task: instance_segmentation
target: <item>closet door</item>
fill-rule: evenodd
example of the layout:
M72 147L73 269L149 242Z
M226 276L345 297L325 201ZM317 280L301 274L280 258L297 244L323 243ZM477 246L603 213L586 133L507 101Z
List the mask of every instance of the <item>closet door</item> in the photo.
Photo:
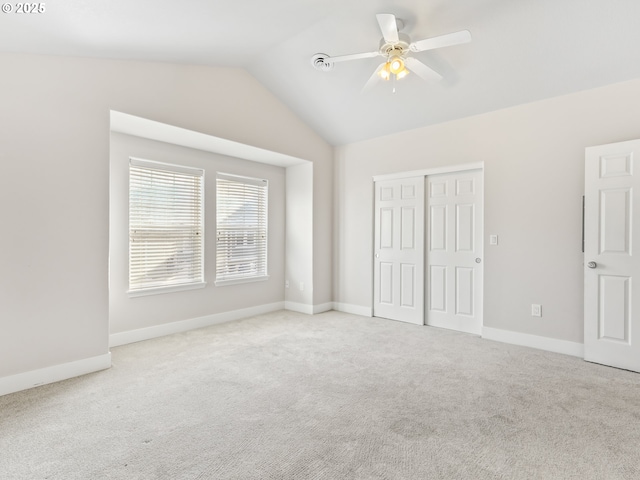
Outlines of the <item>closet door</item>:
M481 334L482 322L483 274L482 253L483 218L482 170L469 171L436 175L427 177L427 250L426 283L427 309L426 321L428 325L477 334Z
M423 325L424 318L424 176L403 179L381 181L375 182L374 286L374 301L373 312L375 316Z

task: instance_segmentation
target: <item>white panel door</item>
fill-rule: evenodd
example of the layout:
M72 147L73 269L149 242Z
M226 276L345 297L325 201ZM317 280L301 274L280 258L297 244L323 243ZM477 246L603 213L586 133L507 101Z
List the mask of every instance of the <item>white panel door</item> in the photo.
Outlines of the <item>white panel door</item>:
M640 372L640 315L632 309L640 307L640 271L638 233L636 226L640 220L640 177L635 171L640 154L640 140L586 148L585 180L585 236L584 297L585 321L584 330L585 360Z
M483 273L482 256L483 249L482 238L483 227L482 198L482 170L427 176L427 247L426 286L427 308L426 323L431 326L442 327L480 335L482 324Z
M424 324L424 299L423 295L424 275L424 176L405 179L381 181L375 182L374 287L374 316L381 317L418 324Z

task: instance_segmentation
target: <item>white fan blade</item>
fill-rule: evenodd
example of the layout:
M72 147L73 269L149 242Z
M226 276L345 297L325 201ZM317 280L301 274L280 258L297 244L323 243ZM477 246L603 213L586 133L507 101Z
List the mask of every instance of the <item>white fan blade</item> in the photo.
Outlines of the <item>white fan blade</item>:
M362 89L362 93L363 92L369 89L379 82L382 79L379 75L379 73L382 69L385 66L386 62L382 62L376 69L371 77L367 81Z
M414 42L410 45L410 50L414 52L419 52L444 47L467 43L471 41L471 33L467 30L457 32L443 35Z
M434 70L418 60L412 57L408 57L405 61L406 67L420 77L425 80L439 80L443 77L439 73Z
M367 58L371 58L380 55L380 52L376 51L377 52L372 52L353 54L339 56L333 57L326 57L325 62L331 63L335 63L347 61L360 59Z
M382 33L383 37L387 43L395 43L399 41L396 18L394 14L377 14L376 17Z

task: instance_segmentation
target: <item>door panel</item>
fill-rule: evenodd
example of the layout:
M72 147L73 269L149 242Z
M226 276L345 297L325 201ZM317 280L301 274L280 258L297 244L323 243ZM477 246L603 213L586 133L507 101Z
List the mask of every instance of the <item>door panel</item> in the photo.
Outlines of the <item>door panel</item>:
M412 250L416 248L415 242L416 238L415 225L416 221L415 216L415 207L402 207L401 210L401 249L406 250Z
M415 308L415 265L411 264L401 264L400 269L401 267L401 306Z
M427 307L426 324L472 333L481 334L482 323L482 172L477 170L430 176L427 179L429 214L428 224L430 228L427 249L427 264L429 279L426 289L428 302Z
M640 187L640 179L635 171L640 153L640 140L587 148L585 162L585 244L584 291L585 321L584 329L585 360L640 372L640 337L636 338L635 333L640 331L640 316L632 314L634 306L640 305L640 287L635 274L640 272L640 263L634 254L640 210L640 200L636 193Z
M375 217L374 300L374 316L376 316L420 324L424 324L424 176L411 178L375 182Z
M439 265L432 265L428 268L431 272L429 286L429 305L430 311L442 312L446 312L446 308L447 304L446 300L447 294L447 284L446 279L447 267Z
M621 341L628 344L630 298L630 278L628 277L602 275L599 277L600 283L600 299L599 338L608 340Z
M474 226L474 205L465 204L461 205L456 205L456 252L474 252L474 235L475 231Z
M435 205L430 207L430 251L445 251L447 240L446 236L447 232L446 224L447 214L447 205Z
M456 314L460 315L473 316L474 313L473 308L473 292L474 270L473 268L461 267L456 267Z
M380 302L387 305L393 305L393 264L386 262L381 262L379 267L380 277Z
M602 223L600 229L601 243L600 253L615 253L630 254L629 248L630 244L629 240L631 222L630 209L630 201L631 193L630 189L617 189L613 190L601 190L600 193L601 198L600 203L600 219Z
M380 217L380 245L377 247L380 249L393 249L393 208L382 208L379 213Z

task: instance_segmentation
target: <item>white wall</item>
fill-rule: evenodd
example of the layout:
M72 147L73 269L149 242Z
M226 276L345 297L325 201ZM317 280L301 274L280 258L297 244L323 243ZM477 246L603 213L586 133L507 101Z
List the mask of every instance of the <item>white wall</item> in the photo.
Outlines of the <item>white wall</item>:
M0 377L103 355L108 351L108 192L109 170L109 110L116 110L309 160L314 163L314 185L321 200L331 192L332 148L244 70L166 64L0 53L0 160L3 170L0 180L0 217L3 223L0 244ZM313 206L319 220L314 226L314 243L331 244L331 209L330 200ZM314 283L314 293L331 298L331 269L325 256L314 256L314 268L326 270Z
M382 174L475 162L485 162L485 234L499 234L499 245L491 247L485 237L485 283L484 326L581 343L583 338L583 256L581 252L581 200L584 190L584 149L588 146L640 138L640 80L628 82L538 102L336 148L336 252L334 295L335 302L364 307L372 307L372 176ZM543 318L530 317L531 303L542 304Z
M333 301L333 260L334 256L333 243L333 230L334 226L333 211L334 196L333 181L333 160L330 165L323 162L314 162L313 167L313 303L315 307L325 305ZM333 149L331 153L333 159Z
M285 289L285 301L313 307L313 200L309 193L313 188L313 167L311 163L286 167L286 269L285 278L289 283L289 288ZM303 289L299 288L302 281Z
M285 231L285 168L277 167L118 133L111 133L110 165L109 292L109 321L112 334L252 307L282 302L284 297ZM205 173L205 278L206 288L164 294L130 298L127 293L128 287L128 246L129 160L130 156L151 160L203 169ZM216 172L220 172L267 179L269 183L268 220L268 280L237 285L215 286L215 268L216 200L215 196Z

